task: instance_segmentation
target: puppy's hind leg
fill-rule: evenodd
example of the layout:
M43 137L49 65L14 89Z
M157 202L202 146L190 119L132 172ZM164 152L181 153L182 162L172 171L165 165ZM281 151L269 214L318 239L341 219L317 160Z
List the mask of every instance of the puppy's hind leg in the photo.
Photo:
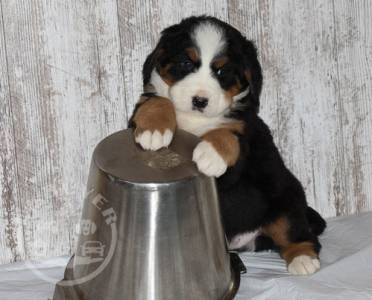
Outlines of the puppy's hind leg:
M297 222L294 225L286 215L278 218L273 222L263 227L263 233L273 239L274 243L278 246L282 257L286 261L289 272L296 275L308 275L317 271L320 267L319 255L320 245L317 236L313 235L311 232L305 217L301 220L296 219Z

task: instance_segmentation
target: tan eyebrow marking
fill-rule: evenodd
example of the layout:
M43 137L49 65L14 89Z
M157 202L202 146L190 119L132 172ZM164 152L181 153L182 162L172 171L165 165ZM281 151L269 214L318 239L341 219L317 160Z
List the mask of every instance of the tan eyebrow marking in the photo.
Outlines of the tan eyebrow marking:
M186 48L185 50L190 59L195 63L195 62L199 61L199 56L198 51L193 47L189 47L191 48Z
M229 60L230 59L226 56L223 56L219 57L213 60L212 65L217 69L219 69L223 67Z

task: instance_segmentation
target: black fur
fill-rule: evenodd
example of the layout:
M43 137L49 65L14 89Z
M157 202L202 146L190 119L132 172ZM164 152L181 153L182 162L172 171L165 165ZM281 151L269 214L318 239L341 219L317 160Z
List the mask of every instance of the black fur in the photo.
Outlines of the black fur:
M302 185L286 167L275 145L269 128L258 115L259 99L262 87L262 76L261 67L258 61L256 48L252 42L243 37L239 31L227 24L215 18L203 16L185 19L181 23L165 29L156 48L147 58L143 68L143 74L144 86L148 83L154 67L158 70L171 62L176 63L172 75L176 80L181 80L183 76L187 76L178 67L178 60L182 60L182 50L188 47L192 44L189 34L195 26L204 21L214 22L224 28L228 41L227 54L230 60L230 70L227 70L226 77L236 75L242 84L242 89L249 85L250 90L249 94L239 101L244 105L238 109L230 111L229 117L244 121L246 129L243 134L237 134L241 147L240 157L236 164L228 169L226 173L217 180L222 215L226 233L229 239L240 233L251 231L271 223L283 216L288 220L289 226L288 238L292 242L310 241L314 243L315 250L319 253L320 247L317 236L323 232L326 224L320 215L307 205L304 191ZM275 245L271 239L265 236L261 236L256 240L257 250L276 249ZM229 82L229 77L219 83L224 89L229 87L223 82ZM244 72L248 70L251 76L247 78Z

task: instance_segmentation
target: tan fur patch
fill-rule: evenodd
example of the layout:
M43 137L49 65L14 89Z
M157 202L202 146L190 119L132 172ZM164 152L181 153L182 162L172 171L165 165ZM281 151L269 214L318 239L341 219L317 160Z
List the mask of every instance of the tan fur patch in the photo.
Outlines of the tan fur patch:
M233 102L233 97L239 94L241 90L241 84L239 80L237 79L236 78L236 83L229 88L225 93L227 98L230 104L231 103Z
M157 130L163 133L166 129L170 129L174 132L176 128L176 116L173 104L170 100L162 97L157 96L151 98L143 103L138 109L133 119L136 125L135 134L136 135L146 130L154 131Z
M287 219L284 217L280 217L274 222L267 225L262 228L262 232L266 235L272 238L275 244L280 247L285 247L289 245L288 234L289 225Z
M239 120L231 122L221 124L222 128L225 128L231 130L231 131L236 133L243 134L243 133L245 129L244 122Z
M314 246L313 243L309 242L301 242L299 243L293 243L281 250L281 256L286 260L287 264L290 264L295 257L302 255L306 255L314 258L318 257L318 256L314 250Z
M166 65L166 66L159 69L159 73L162 78L164 81L168 86L172 86L175 82L174 78L169 74L169 70L172 66L172 64L170 63Z
M240 152L240 147L238 139L232 132L229 128L219 128L218 129L214 129L208 132L202 136L202 139L211 143L215 149L224 160L229 167L235 164L239 156Z
M219 57L214 60L213 59L212 65L214 68L219 69L223 67L229 60L230 59L226 56L222 56L220 57Z
M186 50L185 50L190 59L195 63L195 62L199 61L200 57L199 59L199 54L197 50L193 47L189 47L191 48L186 48Z
M314 247L313 243L309 241L301 242L297 243L293 243L289 241L288 234L289 227L288 220L284 217L280 217L274 222L267 225L262 228L262 232L266 235L272 238L275 244L280 247L280 253L283 259L285 259L288 265L295 257L301 255L307 255L311 257L317 257Z

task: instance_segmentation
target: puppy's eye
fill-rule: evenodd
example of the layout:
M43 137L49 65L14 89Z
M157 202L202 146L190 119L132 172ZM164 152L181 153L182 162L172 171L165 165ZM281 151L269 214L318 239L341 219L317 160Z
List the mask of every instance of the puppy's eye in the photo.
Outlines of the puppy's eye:
M216 71L216 75L219 77L223 75L223 73L224 73L222 68L221 68L217 70Z
M192 71L194 68L194 64L189 60L184 60L186 61L181 61L179 64L182 69L186 71Z

